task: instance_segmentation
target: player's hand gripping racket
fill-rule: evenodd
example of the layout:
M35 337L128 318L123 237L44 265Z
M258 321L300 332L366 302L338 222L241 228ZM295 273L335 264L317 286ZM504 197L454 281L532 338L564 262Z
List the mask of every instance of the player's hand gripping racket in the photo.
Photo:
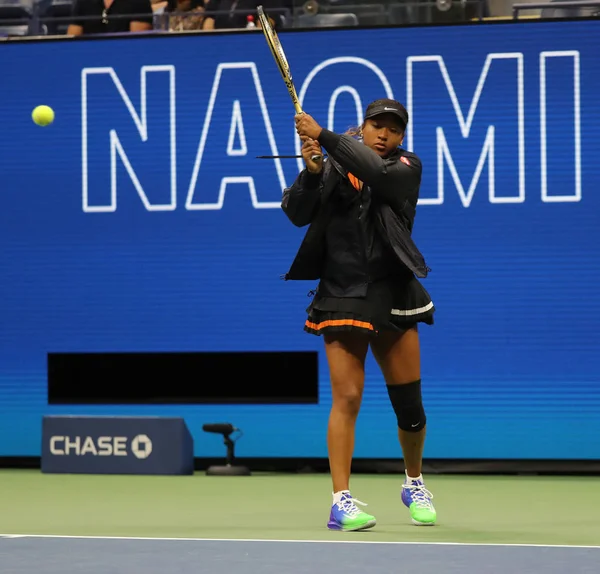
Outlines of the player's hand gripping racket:
M291 98L297 114L304 113L301 107L292 78L290 68L282 46L277 35L264 11L262 5L258 5L257 10L263 33L284 81ZM314 155L310 158L314 161L318 161L322 159L322 155Z

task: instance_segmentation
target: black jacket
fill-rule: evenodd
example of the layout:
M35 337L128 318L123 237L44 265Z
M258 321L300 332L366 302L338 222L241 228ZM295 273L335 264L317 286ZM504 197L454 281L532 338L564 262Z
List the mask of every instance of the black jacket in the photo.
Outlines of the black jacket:
M420 186L422 169L420 160L415 154L398 148L385 160L358 140L348 135L339 135L324 129L319 140L328 155L321 174L312 174L305 169L300 173L293 184L284 190L281 208L293 224L299 227L310 225L290 268L283 278L287 280L312 280L321 278L325 253L324 235L333 209L331 198L335 189L343 185L351 185L346 174L351 173L370 187L377 231L392 249L399 261L418 277L426 277L429 270L423 257L411 237Z

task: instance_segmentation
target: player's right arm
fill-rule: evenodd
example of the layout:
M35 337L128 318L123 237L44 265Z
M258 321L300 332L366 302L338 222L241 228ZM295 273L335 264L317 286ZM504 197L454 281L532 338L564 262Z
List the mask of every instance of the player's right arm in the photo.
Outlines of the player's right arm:
M302 154L306 167L298 176L291 187L284 189L282 201L282 209L293 224L300 227L310 224L320 202L323 176L323 166L322 151L320 145L312 139L303 137ZM310 158L315 155L320 155L321 159L315 162Z

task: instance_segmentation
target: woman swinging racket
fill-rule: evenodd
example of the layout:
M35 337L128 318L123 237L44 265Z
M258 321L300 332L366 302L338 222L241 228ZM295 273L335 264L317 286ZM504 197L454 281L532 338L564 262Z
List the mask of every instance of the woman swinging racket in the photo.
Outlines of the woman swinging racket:
M315 296L308 308L304 330L315 335L323 335L332 388L332 402L327 435L334 498L327 527L336 530L361 530L375 526L376 518L355 506L364 503L352 498L349 484L354 444L355 425L363 393L366 357L369 346L384 376L390 401L396 416L406 475L400 499L408 507L413 524L434 525L436 513L422 477L422 457L426 428L426 417L422 403L418 323L433 324L434 304L417 277L426 277L429 270L411 237L421 180L421 162L416 155L401 148L409 115L398 101L380 98L367 107L363 124L357 131L340 135L323 128L308 114L295 115L296 128L302 142L302 154L306 166L292 185L284 190L281 207L294 226L310 226L286 277L290 280L319 280ZM329 159L310 159L322 152L323 147Z

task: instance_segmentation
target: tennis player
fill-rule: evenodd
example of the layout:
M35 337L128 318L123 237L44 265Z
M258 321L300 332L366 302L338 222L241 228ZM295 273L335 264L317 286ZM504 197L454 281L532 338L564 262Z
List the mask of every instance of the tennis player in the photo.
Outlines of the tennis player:
M282 209L293 224L299 227L309 226L295 258L285 278L289 280L319 280L315 295L307 310L305 332L323 336L331 380L332 402L327 435L330 469L333 485L333 500L327 528L337 530L361 530L373 527L377 519L356 506L365 504L352 497L349 484L355 437L355 426L363 394L366 356L370 347L384 377L390 402L395 414L406 473L400 499L408 507L412 521L415 525L433 525L437 519L431 493L426 489L422 475L422 457L426 431L426 416L422 401L418 323L433 324L434 303L418 279L426 277L429 269L411 237L420 186L422 169L419 157L401 148L409 118L403 105L391 99L379 99L367 106L362 126L341 135L324 129L308 114L295 115L296 129L302 142L302 154L305 166L292 185L283 192ZM312 161L311 156L322 153L324 147L329 158Z

